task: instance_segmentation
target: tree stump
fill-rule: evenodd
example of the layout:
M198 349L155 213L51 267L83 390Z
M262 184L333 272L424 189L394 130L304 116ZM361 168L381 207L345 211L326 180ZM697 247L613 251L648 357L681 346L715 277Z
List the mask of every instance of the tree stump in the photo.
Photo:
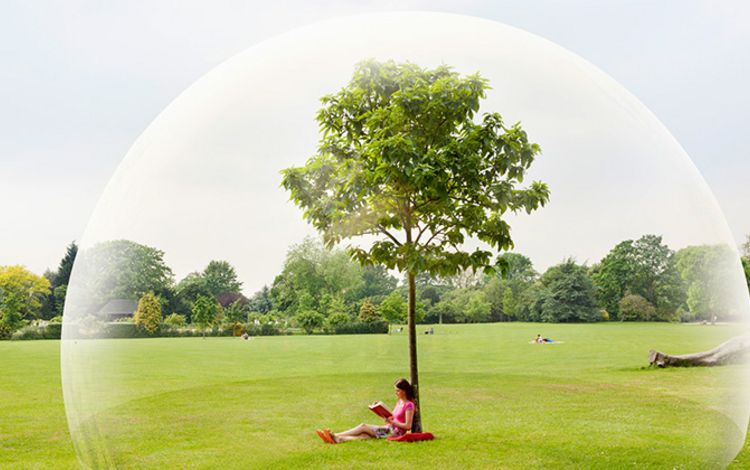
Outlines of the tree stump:
M745 335L734 337L711 350L703 352L683 355L677 355L673 356L657 351L653 349L649 351L649 364L660 368L667 367L682 367L701 366L710 367L729 364L744 363L750 354L750 335Z

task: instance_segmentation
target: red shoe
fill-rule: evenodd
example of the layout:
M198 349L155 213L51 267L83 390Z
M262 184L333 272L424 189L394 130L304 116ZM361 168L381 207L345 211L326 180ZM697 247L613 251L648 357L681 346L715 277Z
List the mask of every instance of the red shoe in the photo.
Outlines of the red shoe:
M336 438L335 437L331 430L326 428L323 432L329 443L333 444L337 444Z
M333 443L326 434L325 432L319 429L317 429L316 432L318 435L324 442L329 443Z

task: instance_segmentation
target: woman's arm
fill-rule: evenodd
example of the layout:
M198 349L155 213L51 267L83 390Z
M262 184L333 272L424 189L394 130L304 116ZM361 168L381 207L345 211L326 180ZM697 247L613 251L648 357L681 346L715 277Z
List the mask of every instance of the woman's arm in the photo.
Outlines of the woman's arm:
M392 425L407 431L411 430L412 426L414 413L414 409L410 407L405 412L405 421L406 422L402 423L393 418L389 418L387 421Z

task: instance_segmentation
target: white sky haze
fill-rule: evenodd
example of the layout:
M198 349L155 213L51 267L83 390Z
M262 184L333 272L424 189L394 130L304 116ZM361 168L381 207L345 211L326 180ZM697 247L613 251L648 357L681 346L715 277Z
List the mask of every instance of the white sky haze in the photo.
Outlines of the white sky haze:
M154 118L187 87L217 65L265 38L323 19L350 14L399 9L438 10L482 17L518 27L565 47L611 75L650 108L686 150L713 189L737 241L750 231L750 218L746 217L750 188L746 181L750 166L743 143L750 100L745 84L750 82L750 39L747 27L750 10L743 2L606 2L581 1L501 2L314 2L183 2L179 3L17 2L4 3L0 17L0 169L0 198L3 202L3 216L0 220L0 264L23 264L38 273L57 265L68 242L81 239L88 220L112 173L133 143ZM576 254L572 238L569 246L561 233L553 255L535 247L532 226L528 234L518 239L519 251L527 250L537 264L548 264L553 259ZM316 137L312 131L287 144L298 146L289 152L304 156L313 152ZM197 172L219 178L211 181L233 188L238 172ZM208 260L198 259L191 266L173 256L177 276L202 268ZM165 210L172 206L171 198L182 192L168 183L160 191ZM296 103L287 111L308 113L314 103ZM545 129L542 112L536 123L519 111L525 124ZM543 158L554 162L556 145L547 143ZM196 189L195 207L212 202ZM165 179L174 177L174 167L163 162ZM240 203L235 211L238 217L252 217ZM511 112L498 95L498 112ZM180 234L187 240L206 228L199 226L194 232ZM297 90L302 96L332 89ZM222 140L210 142L211 150L221 149ZM218 254L210 258L226 258L238 265L233 256ZM342 69L342 85L352 72ZM644 194L655 184L645 179ZM245 273L246 288L256 283ZM630 207L648 207L645 200ZM571 170L563 164L555 173ZM555 187L549 211L554 211ZM170 224L183 230L190 225ZM167 228L164 237L176 236ZM566 194L558 190L558 202ZM212 189L209 193L226 202ZM195 214L185 214L183 223Z

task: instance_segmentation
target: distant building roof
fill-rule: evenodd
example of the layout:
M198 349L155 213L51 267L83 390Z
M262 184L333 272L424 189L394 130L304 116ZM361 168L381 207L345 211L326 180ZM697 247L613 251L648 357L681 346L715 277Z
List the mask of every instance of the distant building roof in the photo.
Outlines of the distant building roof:
M232 293L229 292L225 293L221 293L216 297L219 304L224 308L225 308L237 301L239 301L242 306L246 304L250 301L243 294L239 293Z
M103 306L99 311L99 315L116 316L126 316L133 315L137 307L137 302L129 299L112 299Z

